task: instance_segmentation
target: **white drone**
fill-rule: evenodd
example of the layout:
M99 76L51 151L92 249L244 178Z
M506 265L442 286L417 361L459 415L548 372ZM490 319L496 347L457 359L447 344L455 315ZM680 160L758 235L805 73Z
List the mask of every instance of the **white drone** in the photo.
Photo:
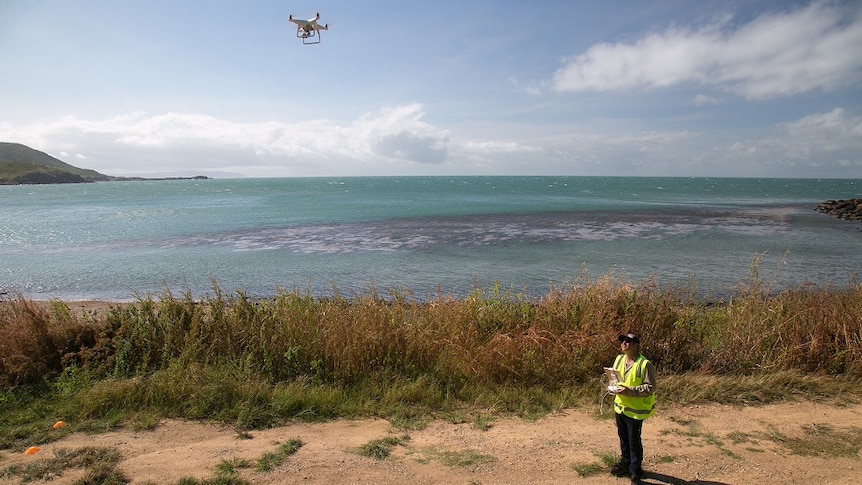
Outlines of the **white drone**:
M328 23L321 26L318 22L320 15L318 12L314 18L306 20L294 19L292 15L289 15L289 21L297 25L297 30L296 37L302 39L304 44L318 44L321 40L320 32L323 30L328 30Z

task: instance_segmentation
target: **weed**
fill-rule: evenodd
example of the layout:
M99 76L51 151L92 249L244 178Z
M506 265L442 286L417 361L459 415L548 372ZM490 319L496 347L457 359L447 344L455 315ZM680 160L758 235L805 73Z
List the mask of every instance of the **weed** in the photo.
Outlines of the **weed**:
M490 455L483 454L475 450L470 449L464 450L443 450L429 447L419 451L419 457L413 458L418 462L423 463L427 463L433 460L437 460L444 465L450 467L466 467L494 462L498 459Z
M572 465L572 467L580 477L587 477L607 473L610 467L617 463L619 458L615 453L605 452L605 453L596 454L600 461L599 462L581 463L576 463Z
M38 480L50 480L62 476L65 470L72 468L81 468L86 470L85 476L74 483L84 484L97 484L112 485L128 483L129 479L116 469L120 456L118 451L113 448L84 447L72 450L62 448L57 450L53 457L36 461L26 465L14 465L3 470L2 477L18 477L23 483Z
M216 465L216 472L215 477L207 479L198 479L191 477L182 477L175 485L247 485L251 483L243 478L239 475L239 470L252 467L251 461L235 457L228 460L223 460Z
M753 441L752 436L748 433L743 432L739 431L734 431L727 436L733 444L738 444L745 443Z
M600 463L592 462L590 463L576 463L572 465L573 470L581 477L587 477L607 473L607 467Z
M742 458L731 450L723 447L719 445L719 449L721 453L729 457L734 459L741 460Z
M837 430L826 424L807 424L802 427L805 436L799 437L789 437L773 429L768 433L768 437L790 450L791 453L802 456L810 456L831 458L838 457L856 457L862 447L862 430L854 427L844 430Z
M235 475L229 476L219 476L209 479L198 479L191 477L184 477L177 481L175 485L249 485L251 482Z
M359 455L380 460L386 459L391 454L391 450L395 447L403 444L410 440L408 435L403 435L399 437L387 437L373 440L361 446L358 450Z
M696 440L701 440L704 444L716 447L720 452L729 457L736 459L741 459L733 451L725 447L725 443L718 436L711 432L703 430L696 421L688 421L689 425L688 429L681 430L677 429L665 430L661 432L664 434L675 433L689 438L692 443ZM737 434L732 436L738 438Z
M667 419L673 422L682 426L689 426L695 423L696 421L692 419L674 414L667 415Z
M475 416L473 420L473 428L483 431L487 431L493 427L494 417L483 413L480 413Z
M290 456L297 452L303 445L302 439L294 438L285 443L280 444L275 452L266 452L258 459L255 468L257 472L267 472L272 470L279 466Z
M442 451L437 453L437 457L440 462L449 467L466 467L474 465L496 462L496 458L490 455L480 453L474 450L468 449L469 450L453 451Z
M141 412L133 415L130 421L130 427L135 431L152 431L159 425L161 418L158 414L150 412Z
M619 459L618 454L613 452L604 452L606 453L601 453L597 455L598 457L605 466L609 467L617 463Z
M253 464L248 460L234 457L228 460L223 460L216 465L216 475L219 477L224 477L233 476L238 473L239 469L250 468Z

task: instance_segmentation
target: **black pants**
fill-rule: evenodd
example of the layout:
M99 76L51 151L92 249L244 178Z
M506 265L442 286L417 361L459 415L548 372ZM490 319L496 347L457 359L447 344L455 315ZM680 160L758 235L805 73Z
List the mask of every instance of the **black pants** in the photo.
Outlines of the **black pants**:
M630 474L640 476L642 473L643 451L641 436L643 420L639 420L620 414L616 414L616 423L620 441L621 457L621 464L628 467Z

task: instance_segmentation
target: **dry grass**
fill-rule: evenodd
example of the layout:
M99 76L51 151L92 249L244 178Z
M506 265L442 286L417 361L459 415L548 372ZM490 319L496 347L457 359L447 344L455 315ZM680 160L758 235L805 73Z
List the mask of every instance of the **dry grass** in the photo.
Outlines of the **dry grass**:
M0 301L0 386L8 388L41 380L59 373L64 367L75 364L75 358L86 354L82 349L96 349L101 322L84 321L72 314L67 305L61 302L55 302L45 305L18 297L10 301Z
M402 376L411 379L426 376L455 385L468 382L550 386L586 382L618 351L615 336L630 329L644 335L643 350L666 375L696 371L714 374L751 374L783 370L862 376L862 285L855 283L844 289L800 288L769 296L756 287L714 306L692 299L690 290L662 289L650 284L634 287L608 278L551 291L539 301L527 300L520 295L478 290L462 300L442 295L420 303L401 295L382 297L374 292L349 299L334 297L320 299L296 293L282 293L271 299L253 300L241 292L228 297L216 289L215 296L200 302L167 294L157 301L150 299L112 311L104 324L116 330L114 370L120 376L144 375L176 365L228 366L242 373L264 376L272 382L290 381L301 377L348 384L372 375Z
M862 377L862 286L857 281L845 289L793 289L769 297L755 287L715 306L692 299L690 290L662 289L650 284L634 286L607 278L552 291L538 301L524 299L521 295L479 290L461 300L442 295L422 303L401 295L382 297L374 292L349 299L340 297L318 298L285 291L270 299L253 299L241 292L227 296L216 287L214 295L199 301L166 293L160 299L144 298L133 304L113 307L101 320L73 315L63 302L52 302L48 308L22 298L0 303L0 384L7 387L43 380L75 365L101 377L145 376L174 367L230 368L238 374L260 376L271 382L289 382L299 378L348 384L372 375L415 379L425 376L457 386L467 382L552 386L567 386L592 379L616 352L616 334L630 329L643 335L643 350L666 375L698 371L716 375L745 374L790 370Z

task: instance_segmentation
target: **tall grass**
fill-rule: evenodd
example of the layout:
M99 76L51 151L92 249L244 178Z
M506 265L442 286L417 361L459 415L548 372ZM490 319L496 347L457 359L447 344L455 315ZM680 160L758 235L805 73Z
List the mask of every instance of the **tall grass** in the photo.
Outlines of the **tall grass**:
M618 352L617 334L631 330L643 335L642 352L654 361L664 382L686 388L685 375L751 377L752 386L765 374L784 376L840 376L856 381L862 377L862 285L854 280L844 288L801 287L773 294L755 276L726 301L704 302L693 287L661 287L652 280L636 285L607 276L591 282L583 278L566 287L552 288L540 300L498 288L477 289L462 299L439 293L421 301L402 289L382 295L375 289L348 298L335 294L323 298L285 290L270 298L253 298L240 291L228 295L213 283L213 293L197 301L189 293L140 297L135 303L114 305L106 314L75 314L63 302L38 303L19 297L0 303L0 385L5 389L50 382L53 393L76 405L79 420L104 415L119 407L135 412L154 410L164 415L217 418L246 427L262 426L286 417L322 418L367 413L408 416L413 409L450 411L461 403L521 413L570 405L586 398L584 389L597 383L597 376ZM797 377L794 386L809 386L803 377Z
M0 387L8 388L41 380L59 373L64 367L74 364L75 359L85 357L98 347L98 342L102 331L98 322L82 321L76 317L64 303L55 301L46 306L19 297L9 301L0 300Z
M303 378L346 385L372 377L416 379L423 375L454 386L469 382L551 386L555 388L589 379L616 352L616 335L623 330L672 329L679 318L679 303L673 295L634 290L605 279L590 286L556 290L538 302L495 289L489 292L477 290L463 300L441 295L423 303L400 296L383 297L373 292L348 299L337 296L320 299L301 294L283 292L271 299L253 299L241 292L227 296L216 288L215 294L201 301L165 294L157 301L147 297L133 305L115 307L107 317L107 326L118 329L114 374L127 377L146 375L175 366L214 366L264 378L274 383ZM684 338L680 327L671 339L659 338L655 343L657 349Z

